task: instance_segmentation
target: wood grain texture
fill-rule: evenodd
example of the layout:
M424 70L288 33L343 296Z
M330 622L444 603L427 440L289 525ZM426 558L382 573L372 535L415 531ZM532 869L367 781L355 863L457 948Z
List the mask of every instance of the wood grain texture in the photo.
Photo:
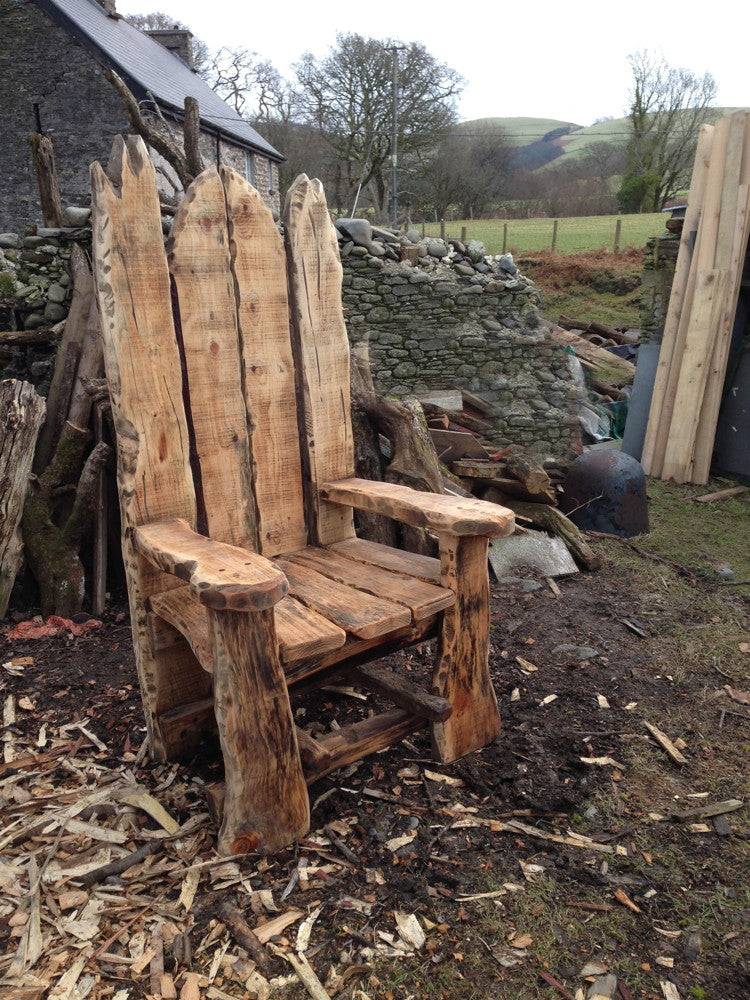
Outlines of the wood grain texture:
M287 595L274 606L274 616L281 663L290 664L317 655L321 655L344 646L347 632ZM156 646L165 648L175 642L175 631L187 641L205 670L213 672L213 658L207 610L196 598L188 587L182 587L150 598L152 618L167 623L167 630L152 619L151 628Z
M381 567L390 571L430 582L439 582L441 577L440 560L430 556L399 550L383 544L365 539L354 538L335 543L329 547L334 551L339 552L352 559L356 559L364 563Z
M140 557L133 546L132 529L148 521L178 517L195 526L196 506L190 463L188 431L183 404L181 368L171 309L169 276L164 248L155 172L142 139L131 137L126 142L117 137L107 175L98 163L92 166L92 210L94 273L103 336L106 368L118 445L118 480L123 531L123 550L138 671L150 744L156 758L167 759L172 753L158 726L158 716L165 711L206 696L211 684L188 648L179 656L172 650L157 652L152 649L148 623L147 598L179 584Z
M189 187L175 216L168 245L168 263L174 285L179 316L179 336L182 344L189 397L189 414L194 440L207 533L215 540L258 551L257 517L254 502L247 413L242 384L235 289L232 275L224 188L216 168L211 168L199 175Z
M673 359L680 356L682 347L678 345L678 332L702 209L705 188L712 151L714 126L705 124L700 130L693 167L687 206L680 240L680 244L665 322L641 461L647 475L659 475L663 459L663 440L660 445L657 458L657 443L665 392Z
M454 603L455 598L452 591L416 579L395 574L378 567L362 563L330 550L311 546L289 554L286 558L298 565L309 567L324 576L361 591L407 607L415 621L430 617Z
M181 518L144 525L134 529L134 544L139 553L160 569L188 583L192 592L202 604L217 610L264 610L279 602L288 590L284 576L276 565L258 554L208 538L193 531Z
M443 584L456 592L456 604L443 613L438 659L433 676L433 692L449 701L454 711L447 721L434 724L432 730L434 748L441 762L450 762L495 740L500 733L500 719L496 697L489 671L489 585L487 560L488 542L486 538L459 538L442 534L440 545Z
M354 536L352 509L326 503L317 492L320 484L354 475L354 451L351 427L349 345L342 309L342 272L335 229L331 221L321 183L301 174L288 190L284 209L293 343L297 369L303 430L301 438L306 477L308 516L312 542L324 545Z
M340 627L360 638L368 639L386 635L396 629L409 625L411 618L409 610L401 605L367 594L328 578L310 568L293 563L283 558L277 558L275 562L287 577L290 594Z
M514 514L509 509L477 499L446 496L416 491L403 486L382 482L374 482L354 478L335 482L328 482L321 486L320 495L336 503L385 515L414 526L461 536L468 535L505 536L514 530Z
M0 382L0 619L5 616L14 582L22 560L23 544L20 529L21 518L28 489L35 447L45 416L45 401L35 390L31 383L14 379Z
M270 211L257 191L233 170L221 166L220 171L225 193L232 275L234 282L242 364L242 377L245 399L251 422L251 452L260 552L269 556L290 551L306 544L307 536L304 508L294 362L290 338L286 267L284 246Z
M273 614L271 610L250 613L209 610L214 651L214 707L225 766L226 797L218 845L220 853L228 855L250 852L271 853L289 845L309 831L309 803L285 679L278 656Z
M711 363L713 342L718 335L728 287L728 271L715 268L698 274L681 358L679 377L673 406L672 421L661 473L663 479L683 483L692 480L694 444Z
M357 667L351 674L355 682L384 695L401 708L424 719L435 722L445 722L452 713L452 707L447 700L423 690L407 678L387 668L381 664L376 663Z
M329 756L328 763L307 772L307 781L311 783L328 773L384 749L425 725L425 720L402 710L396 710L376 715L344 727L318 738L318 742Z

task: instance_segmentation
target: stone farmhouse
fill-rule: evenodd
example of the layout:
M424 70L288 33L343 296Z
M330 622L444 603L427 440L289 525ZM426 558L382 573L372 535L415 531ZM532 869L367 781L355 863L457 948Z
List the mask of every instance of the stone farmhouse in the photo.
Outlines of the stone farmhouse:
M103 73L110 67L123 78L140 102L145 113L154 99L165 119L178 129L186 95L196 98L200 105L202 150L205 163L226 163L247 177L275 209L279 210L278 167L283 156L231 108L195 73L192 63L192 35L178 29L143 32L128 23L116 11L115 0L0 0L0 155L0 229L19 231L39 221L39 203L28 138L30 131L44 132L53 140L63 204L89 204L89 164L95 160L106 162L115 135L132 131L121 99ZM169 168L162 162L164 188L170 192Z

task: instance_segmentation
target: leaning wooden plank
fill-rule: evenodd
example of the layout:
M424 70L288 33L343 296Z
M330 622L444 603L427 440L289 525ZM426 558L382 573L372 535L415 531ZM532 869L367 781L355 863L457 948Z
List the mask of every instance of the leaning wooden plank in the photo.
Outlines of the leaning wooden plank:
M117 137L107 175L98 163L92 166L92 209L94 272L114 422L118 438L118 474L123 532L123 550L136 658L150 744L157 758L169 758L171 750L158 728L158 716L165 711L207 696L211 682L188 649L183 657L173 649L156 652L152 648L148 624L147 598L179 584L140 557L133 546L132 529L147 521L178 517L195 526L196 506L189 456L189 438L183 403L181 366L171 310L169 277L165 253L155 171L142 139L131 137L126 142Z
M472 751L480 749L496 739L500 731L500 719L496 697L489 671L489 610L488 541L486 537L462 538L443 534L440 539L442 581L456 593L456 604L443 613L438 657L433 676L433 691L450 702L454 712L447 721L434 724L432 730L434 747L441 761L450 762Z
M673 408L672 421L661 473L663 479L682 483L690 480L692 476L693 453L704 394L709 375L713 343L718 333L728 287L728 271L713 269L698 275L680 367L680 373Z
M451 591L413 578L404 577L374 566L369 566L327 549L308 547L287 555L292 562L315 570L324 576L357 589L405 606L409 609L415 621L429 617L454 603L455 597Z
M214 706L225 769L226 792L218 848L221 853L231 855L253 851L270 853L289 845L309 830L309 804L285 678L279 659L272 611L246 612L209 610L214 648Z
M425 691L406 678L378 663L359 666L353 672L352 677L364 686L386 696L401 708L415 715L433 722L442 722L449 718L452 713L452 707L446 699Z
M431 582L439 582L441 573L439 559L392 548L383 544L364 539L352 538L333 544L330 548L351 558L392 571Z
M232 274L234 283L245 398L250 419L255 504L258 512L260 552L268 556L290 551L307 543L307 532L304 509L294 366L290 336L286 265L284 246L271 212L257 191L239 174L227 167L220 167L225 192Z
M482 459L486 459L488 453L472 433L434 428L430 428L429 433L440 460L447 463L466 457L474 457Z
M511 533L515 525L512 510L472 498L452 497L416 491L404 486L382 482L375 482L353 478L336 482L328 482L321 486L320 493L324 498L336 503L388 516L405 523L437 532L444 532L459 536L470 535L503 536Z
M651 475L661 475L671 424L685 341L689 324L698 273L713 269L721 208L721 196L729 130L729 118L722 118L714 128L710 161L706 177L698 236L692 258L680 317L672 363L667 376L661 412L655 438L654 457Z
M704 483L708 481L718 418L722 400L733 327L750 233L750 183L743 183L740 188L739 205L737 213L733 252L730 264L730 286L726 299L726 305L718 336L714 344L708 383L705 392L693 465L693 482ZM747 174L750 179L750 147L746 153L748 163ZM750 137L750 125L747 132Z
M705 125L700 128L687 205L681 236L680 244L664 327L641 462L647 475L659 475L661 468L654 468L656 440L669 371L675 355L677 335L699 223L711 154L714 128L710 125Z
M280 557L273 562L282 570L288 580L290 593L303 603L347 631L361 638L366 639L385 635L410 623L411 615L408 609L389 601L367 594L328 578L310 568L296 564Z
M342 272L335 229L331 221L321 183L302 174L294 181L287 194L284 211L289 280L291 326L302 409L302 455L306 470L307 502L313 542L327 544L354 536L352 509L325 502L318 492L320 484L354 475L354 459L350 406L349 344L342 309Z
M20 525L38 436L45 417L45 402L30 383L18 380L7 380L0 383L0 619L5 616L14 582L21 563L23 546Z
M425 720L403 710L396 710L374 716L341 728L318 738L318 742L331 757L327 765L316 770L308 770L306 777L309 784L331 771L347 765L386 748L399 740L425 725Z
M195 532L181 518L142 525L134 530L134 544L138 552L165 572L189 583L191 590L201 603L216 610L261 610L273 607L287 592L286 581L277 566L262 556L208 538Z
M230 266L230 251L224 188L216 168L212 167L200 174L189 187L175 216L168 245L168 258L179 310L179 335L183 348L196 456L201 472L200 483L208 533L214 540L259 551L249 446L248 419L242 385L237 326L237 307Z

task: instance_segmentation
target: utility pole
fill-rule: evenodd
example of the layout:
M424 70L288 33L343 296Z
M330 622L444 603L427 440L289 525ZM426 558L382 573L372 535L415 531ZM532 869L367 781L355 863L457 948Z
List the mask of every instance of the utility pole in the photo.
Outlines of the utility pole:
M392 104L391 173L391 223L395 228L398 224L398 185L397 162L398 130L399 95L399 83L398 79L399 67L399 51L405 50L406 46L396 44L387 47L392 54Z

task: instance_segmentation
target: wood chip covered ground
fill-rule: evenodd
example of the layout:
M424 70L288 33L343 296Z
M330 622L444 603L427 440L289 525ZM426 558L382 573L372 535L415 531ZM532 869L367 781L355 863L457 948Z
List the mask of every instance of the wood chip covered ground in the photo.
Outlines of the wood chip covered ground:
M182 765L149 762L126 613L115 609L99 626L59 625L41 639L2 638L3 754L0 779L0 997L24 1000L141 1000L146 997L217 1000L275 996L293 998L526 998L580 996L741 998L747 995L748 886L746 744L750 713L747 605L735 588L724 588L698 570L692 581L614 541L593 543L604 569L529 591L510 585L493 590L491 660L504 726L497 744L445 767L431 761L427 729L417 730L400 745L318 781L311 788L312 830L298 846L271 857L219 858L203 787L216 777L216 755ZM378 695L350 679L332 680L326 689L293 704L297 724L315 736L381 709ZM391 657L387 665L405 677L419 676L432 655L420 647ZM685 495L682 543L706 508ZM716 505L716 517L735 517L745 497Z

